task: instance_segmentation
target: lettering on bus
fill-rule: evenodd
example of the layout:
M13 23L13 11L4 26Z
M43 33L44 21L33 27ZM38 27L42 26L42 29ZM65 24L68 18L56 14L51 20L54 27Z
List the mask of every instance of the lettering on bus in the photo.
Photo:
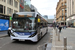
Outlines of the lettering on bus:
M24 17L24 15L18 15L18 17Z
M27 15L27 17L31 17L33 16Z
M27 17L32 17L32 14L27 14Z

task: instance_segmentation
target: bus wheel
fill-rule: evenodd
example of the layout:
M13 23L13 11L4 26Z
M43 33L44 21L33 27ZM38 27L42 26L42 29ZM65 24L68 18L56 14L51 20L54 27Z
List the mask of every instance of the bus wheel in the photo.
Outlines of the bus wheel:
M46 30L46 33L48 33L48 30Z
M38 34L38 41L40 38L40 34Z
M10 36L10 30L7 31L8 36Z
M41 37L39 38L42 38L42 31L41 33Z

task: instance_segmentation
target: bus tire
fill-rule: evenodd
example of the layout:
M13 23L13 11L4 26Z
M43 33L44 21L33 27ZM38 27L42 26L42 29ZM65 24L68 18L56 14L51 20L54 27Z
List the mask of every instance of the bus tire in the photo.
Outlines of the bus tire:
M41 37L39 38L42 38L42 31L41 33Z
M46 31L46 35L48 32L48 28Z
M38 41L40 38L40 34L38 34Z
M7 33L8 35L9 37L10 35L10 31L9 29Z

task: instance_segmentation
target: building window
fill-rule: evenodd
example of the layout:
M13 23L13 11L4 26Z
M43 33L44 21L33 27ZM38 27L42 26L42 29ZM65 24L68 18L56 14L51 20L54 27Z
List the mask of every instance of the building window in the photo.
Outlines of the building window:
M66 3L65 4L66 6Z
M62 19L63 21L63 16Z
M14 14L15 13L19 11L14 10Z
M66 15L65 17L65 21L67 19Z
M65 16L67 16L67 13L65 13Z
M23 3L23 0L21 0L21 3Z
M31 1L24 1L24 5L28 5L30 8L31 4Z
M7 0L7 3L11 5L13 5L13 0Z
M63 10L62 8L62 16L63 14L64 8Z
M0 1L6 2L6 0L2 0Z
M63 12L62 15L63 17Z
M66 11L67 11L66 7L65 10Z
M11 14L13 14L13 9L11 9Z
M67 10L65 7L65 12L66 14Z
M7 8L7 13L8 15L13 13L13 9L9 8Z
M6 0L3 1L6 2Z
M2 0L0 0L0 1L4 1Z
M15 0L14 1L14 5L17 9L18 7L18 2Z
M63 2L62 5L63 7Z
M5 9L6 7L4 5L4 15L5 13Z
M74 15L74 8L75 4L74 6L74 0L72 0L72 12Z
M3 5L0 5L0 13L3 13Z
M65 9L62 9L62 13L64 10Z

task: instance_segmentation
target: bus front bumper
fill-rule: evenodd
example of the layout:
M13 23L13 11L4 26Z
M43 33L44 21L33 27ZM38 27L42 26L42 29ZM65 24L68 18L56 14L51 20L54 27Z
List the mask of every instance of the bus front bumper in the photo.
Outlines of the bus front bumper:
M36 34L34 37L21 37L23 36L15 37L11 36L11 40L15 40L24 41L29 40L33 42L37 42L38 41L37 36Z

